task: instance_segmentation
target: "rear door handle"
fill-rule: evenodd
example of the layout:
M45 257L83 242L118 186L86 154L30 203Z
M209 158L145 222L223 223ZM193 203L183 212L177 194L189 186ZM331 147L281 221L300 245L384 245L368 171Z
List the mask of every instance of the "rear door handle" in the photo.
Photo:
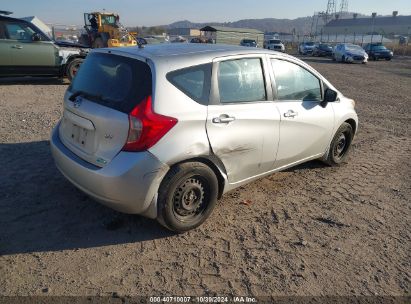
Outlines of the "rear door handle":
M20 45L15 45L11 47L17 49L21 49L24 48Z
M235 117L233 117L226 115L221 115L218 117L214 117L212 120L213 123L227 123L231 122L235 120Z
M298 115L298 113L293 111L294 110L288 110L285 114L284 112L284 117L294 118L294 117Z

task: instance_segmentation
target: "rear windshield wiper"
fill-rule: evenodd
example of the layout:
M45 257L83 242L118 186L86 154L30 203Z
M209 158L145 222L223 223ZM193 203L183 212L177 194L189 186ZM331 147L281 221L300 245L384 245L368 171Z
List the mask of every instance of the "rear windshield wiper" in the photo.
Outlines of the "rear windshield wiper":
M69 100L74 102L76 98L76 97L80 96L91 100L100 101L105 101L103 97L100 95L95 95L82 91L76 91L76 92L72 94L69 98Z
M77 97L79 96L95 101L99 101L103 103L112 104L118 103L117 102L117 101L107 98L103 98L102 95L95 95L87 93L83 91L76 91L76 92L72 94L69 98L70 101L74 102Z

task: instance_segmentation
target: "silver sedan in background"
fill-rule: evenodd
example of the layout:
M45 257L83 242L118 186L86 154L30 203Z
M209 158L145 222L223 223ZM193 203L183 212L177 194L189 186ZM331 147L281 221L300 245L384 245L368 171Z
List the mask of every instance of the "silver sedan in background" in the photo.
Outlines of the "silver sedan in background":
M289 55L262 49L234 46L202 44L169 44L134 48L96 49L87 58L64 96L64 113L51 135L51 151L58 169L77 187L100 202L122 212L140 214L157 220L170 230L181 232L197 227L208 218L218 200L224 193L262 177L313 159L320 159L330 165L338 165L345 161L358 125L354 101L344 96L318 72L303 62Z
M342 44L338 44L334 47L333 56L333 60L336 61L352 63L362 63L364 64L368 62L368 55L363 48L357 45L348 43L344 43Z

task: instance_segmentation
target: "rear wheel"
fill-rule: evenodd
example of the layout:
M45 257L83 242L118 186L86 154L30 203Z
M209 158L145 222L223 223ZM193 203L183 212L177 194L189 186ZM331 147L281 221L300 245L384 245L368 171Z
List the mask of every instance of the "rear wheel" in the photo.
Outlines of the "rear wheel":
M346 61L346 59L344 55L343 54L341 62L342 61L344 64Z
M345 160L350 149L353 137L353 130L350 124L344 122L337 131L333 139L327 152L323 157L322 160L329 165L333 166L341 164Z
M67 64L66 75L71 82L76 75L80 67L84 60L83 58L74 58L74 59L70 61L68 65Z
M202 163L196 162L179 164L171 169L162 182L158 194L158 220L162 225L171 230L177 232L184 232L195 228L199 226L208 218L216 204L218 193L218 183L216 175L211 168Z

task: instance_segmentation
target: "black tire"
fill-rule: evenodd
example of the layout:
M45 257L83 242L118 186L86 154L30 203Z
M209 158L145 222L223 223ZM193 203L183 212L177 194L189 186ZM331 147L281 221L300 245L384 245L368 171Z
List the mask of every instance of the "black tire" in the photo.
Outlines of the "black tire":
M193 229L201 225L209 216L216 205L218 194L218 180L213 170L204 164L199 162L191 162L177 165L172 167L162 182L158 194L158 216L157 221L168 229L180 233Z
M341 61L344 63L346 63L346 60L345 55L343 55Z
M335 61L336 61L336 59L335 55L332 55L332 60Z
M384 59L387 61L390 61L392 59L388 57Z
M107 46L104 43L102 38L99 37L95 39L93 43L93 48L103 48Z
M331 166L335 166L341 164L346 158L350 149L353 137L353 130L350 124L344 122L339 128L335 134L328 150L321 160L327 164Z
M84 60L84 58L73 58L68 64L66 70L66 75L70 82L73 80L79 69Z

